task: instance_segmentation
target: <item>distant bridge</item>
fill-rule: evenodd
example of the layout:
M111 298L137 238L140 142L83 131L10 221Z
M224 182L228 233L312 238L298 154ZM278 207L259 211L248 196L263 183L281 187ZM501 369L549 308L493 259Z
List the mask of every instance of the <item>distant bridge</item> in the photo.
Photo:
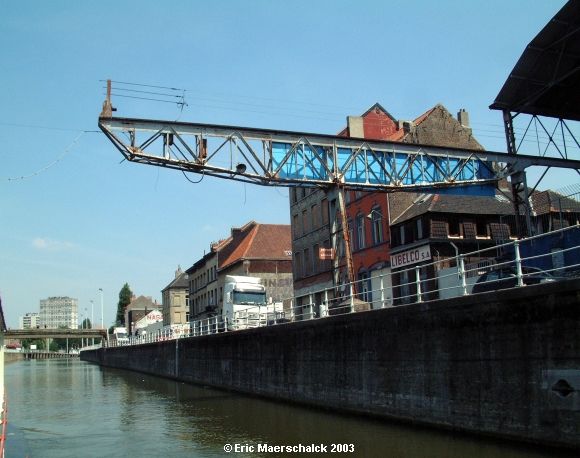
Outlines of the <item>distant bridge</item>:
M37 329L25 329L13 330L9 329L5 331L4 336L5 339L33 339L56 338L107 338L107 333L106 329L49 329L39 328Z

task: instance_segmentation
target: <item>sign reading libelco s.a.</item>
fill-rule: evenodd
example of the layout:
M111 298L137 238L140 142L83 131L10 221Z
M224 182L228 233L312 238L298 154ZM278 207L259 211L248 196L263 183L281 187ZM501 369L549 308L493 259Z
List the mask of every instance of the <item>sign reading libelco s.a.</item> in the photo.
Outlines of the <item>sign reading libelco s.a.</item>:
M398 268L426 261L431 259L430 245L425 245L395 254L391 254L391 268Z

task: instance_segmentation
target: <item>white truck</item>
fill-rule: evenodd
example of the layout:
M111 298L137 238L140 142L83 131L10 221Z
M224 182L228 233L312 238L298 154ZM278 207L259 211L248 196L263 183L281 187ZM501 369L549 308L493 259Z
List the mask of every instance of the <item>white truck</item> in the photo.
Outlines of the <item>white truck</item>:
M129 343L129 339L127 329L124 327L116 327L114 328L113 329L113 339L116 343L114 344L117 346L128 345Z
M234 330L251 328L261 326L282 320L284 316L282 303L273 303L267 299L265 286L260 283L260 278L243 276L226 275L225 280L222 313L222 317L226 325L228 330Z

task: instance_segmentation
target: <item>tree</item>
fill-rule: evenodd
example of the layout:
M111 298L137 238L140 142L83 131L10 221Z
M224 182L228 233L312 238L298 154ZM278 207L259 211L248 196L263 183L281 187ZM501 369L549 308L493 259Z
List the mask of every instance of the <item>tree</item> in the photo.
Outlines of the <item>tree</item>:
M90 319L89 318L85 318L82 322L80 326L81 329L92 329L92 324Z
M119 293L119 298L117 314L116 318L116 322L117 326L125 326L125 315L124 317L125 310L131 301L133 294L128 284L129 283L125 283Z
M45 344L45 340L43 339L24 339L21 341L23 349L29 350L31 345L36 345L37 350L44 350L46 345Z

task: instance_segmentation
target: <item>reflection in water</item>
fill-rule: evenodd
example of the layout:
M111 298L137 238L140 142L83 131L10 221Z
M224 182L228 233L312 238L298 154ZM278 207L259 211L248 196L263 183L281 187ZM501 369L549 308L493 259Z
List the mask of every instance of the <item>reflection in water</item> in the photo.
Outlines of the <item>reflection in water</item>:
M321 444L354 444L355 452L349 456L420 458L428 457L517 458L554 457L555 451L539 451L491 441L477 440L434 431L391 424L359 417L338 415L333 413L255 398L126 371L99 367L88 363L66 360L47 360L43 361L25 361L6 366L6 377L11 425L25 438L32 457L79 457L128 456L150 457L285 456L280 454L226 454L223 450L224 444L275 445Z

